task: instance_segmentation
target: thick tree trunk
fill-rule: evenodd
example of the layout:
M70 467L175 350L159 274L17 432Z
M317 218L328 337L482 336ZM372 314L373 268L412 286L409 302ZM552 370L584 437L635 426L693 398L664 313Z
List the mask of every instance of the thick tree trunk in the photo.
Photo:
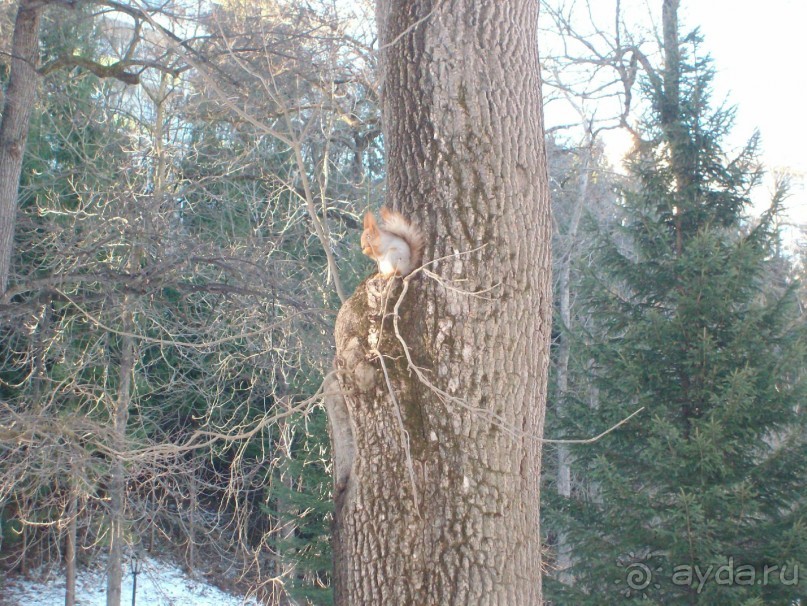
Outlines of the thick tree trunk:
M539 512L540 439L542 435L551 315L550 225L537 46L537 1L521 0L503 2L379 0L378 19L382 57L389 202L419 223L427 237L427 260L441 259L429 267L440 278L413 276L398 310L397 331L392 313L403 288L378 276L365 281L340 311L336 326L337 368L350 428L338 434L349 437L356 456L336 483L335 564L336 603L342 605L525 605L541 603Z
M0 297L6 290L9 276L17 209L17 202L22 163L28 135L30 114L35 102L38 79L37 69L39 49L39 26L42 2L34 0L22 0L16 16L12 44L12 54L10 74L0 126Z

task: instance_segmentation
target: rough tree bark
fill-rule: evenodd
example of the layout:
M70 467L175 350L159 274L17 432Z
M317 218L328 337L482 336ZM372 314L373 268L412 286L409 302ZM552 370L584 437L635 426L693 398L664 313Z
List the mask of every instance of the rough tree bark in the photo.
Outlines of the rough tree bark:
M374 276L362 283L341 310L336 325L337 374L343 398L328 397L336 452L336 509L334 535L336 604L344 605L524 605L541 603L539 515L540 438L543 428L551 315L550 213L542 122L537 38L538 3L533 0L378 0L377 15L382 57L383 103L389 203L417 221L427 236L427 259L435 276L415 274L406 286Z
M35 102L38 77L36 70L39 58L39 25L43 2L36 0L22 0L16 14L12 43L11 67L0 124L0 295L6 292L13 248L13 240L17 209L17 200L22 163L28 135L30 114Z

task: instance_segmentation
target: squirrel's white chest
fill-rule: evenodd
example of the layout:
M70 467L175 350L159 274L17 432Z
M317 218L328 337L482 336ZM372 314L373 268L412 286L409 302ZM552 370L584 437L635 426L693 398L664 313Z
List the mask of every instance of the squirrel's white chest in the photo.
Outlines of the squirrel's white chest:
M409 247L403 239L394 236L389 238L388 246L386 250L377 260L379 271L381 274L387 276L395 274L407 275L411 271L410 262L410 252Z

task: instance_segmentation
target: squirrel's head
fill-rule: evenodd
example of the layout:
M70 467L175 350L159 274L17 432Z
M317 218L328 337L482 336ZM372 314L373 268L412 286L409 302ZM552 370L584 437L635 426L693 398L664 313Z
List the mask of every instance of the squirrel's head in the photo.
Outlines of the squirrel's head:
M367 212L364 217L364 223L363 221L364 230L361 236L361 242L362 252L366 255L373 257L377 256L374 250L374 245L377 245L377 241L380 236L379 229L375 219L371 212Z

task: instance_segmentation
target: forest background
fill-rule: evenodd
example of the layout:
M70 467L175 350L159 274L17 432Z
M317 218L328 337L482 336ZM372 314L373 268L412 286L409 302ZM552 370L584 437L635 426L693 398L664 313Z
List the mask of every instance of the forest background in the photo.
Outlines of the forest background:
M384 200L384 159L372 4L321 2L122 3L105 1L45 4L38 43L40 83L31 118L20 184L11 265L0 303L0 558L3 571L25 574L44 565L66 565L67 571L105 556L118 588L126 559L139 552L168 551L188 568L249 591L267 602L330 603L331 461L320 387L333 359L333 322L341 303L373 268L358 248L361 215ZM598 350L598 344L632 342L602 316L611 303L597 290L613 267L604 240L630 259L643 262L642 238L620 229L655 213L632 203L628 192L648 192L654 181L635 161L644 151L636 142L652 129L654 101L627 48L642 48L653 65L664 65L657 7L616 2L592 11L583 3L546 3L542 9L544 95L554 224L556 322L548 424L549 437L594 436L631 412L639 392L624 393L624 408L602 406L609 370L596 356L619 356L619 349ZM762 418L760 439L784 451L793 471L804 446L804 296L804 166L798 162L769 167L764 185L752 131L716 151L729 167L743 166L719 184L739 200L721 234L735 244L759 236L761 244L744 267L705 253L702 269L722 263L750 281L710 295L717 301L742 292L743 314L761 300L780 314L766 325L778 364L775 391L789 393L777 422ZM577 449L546 445L546 501L544 529L552 578L546 589L560 603L604 602L580 568L596 570L579 529L594 524L588 506L608 503L600 447L631 454L630 435ZM803 521L803 485L781 472L788 492L777 504L792 515L774 537L784 542ZM700 96L696 123L715 125L715 142L731 131L732 112L705 119L709 108L724 109L721 94ZM17 2L2 4L0 78L7 83ZM711 42L687 36L698 17L684 5L682 37L701 75ZM733 390L764 399L769 392L734 375ZM781 563L804 561L803 542L770 557ZM722 446L743 442L750 416L729 435L712 436ZM625 567L629 548L620 543L610 564ZM668 492L684 493L687 485L684 473ZM616 486L634 482L607 470ZM742 350L760 345L748 336ZM649 548L637 559L659 556Z

